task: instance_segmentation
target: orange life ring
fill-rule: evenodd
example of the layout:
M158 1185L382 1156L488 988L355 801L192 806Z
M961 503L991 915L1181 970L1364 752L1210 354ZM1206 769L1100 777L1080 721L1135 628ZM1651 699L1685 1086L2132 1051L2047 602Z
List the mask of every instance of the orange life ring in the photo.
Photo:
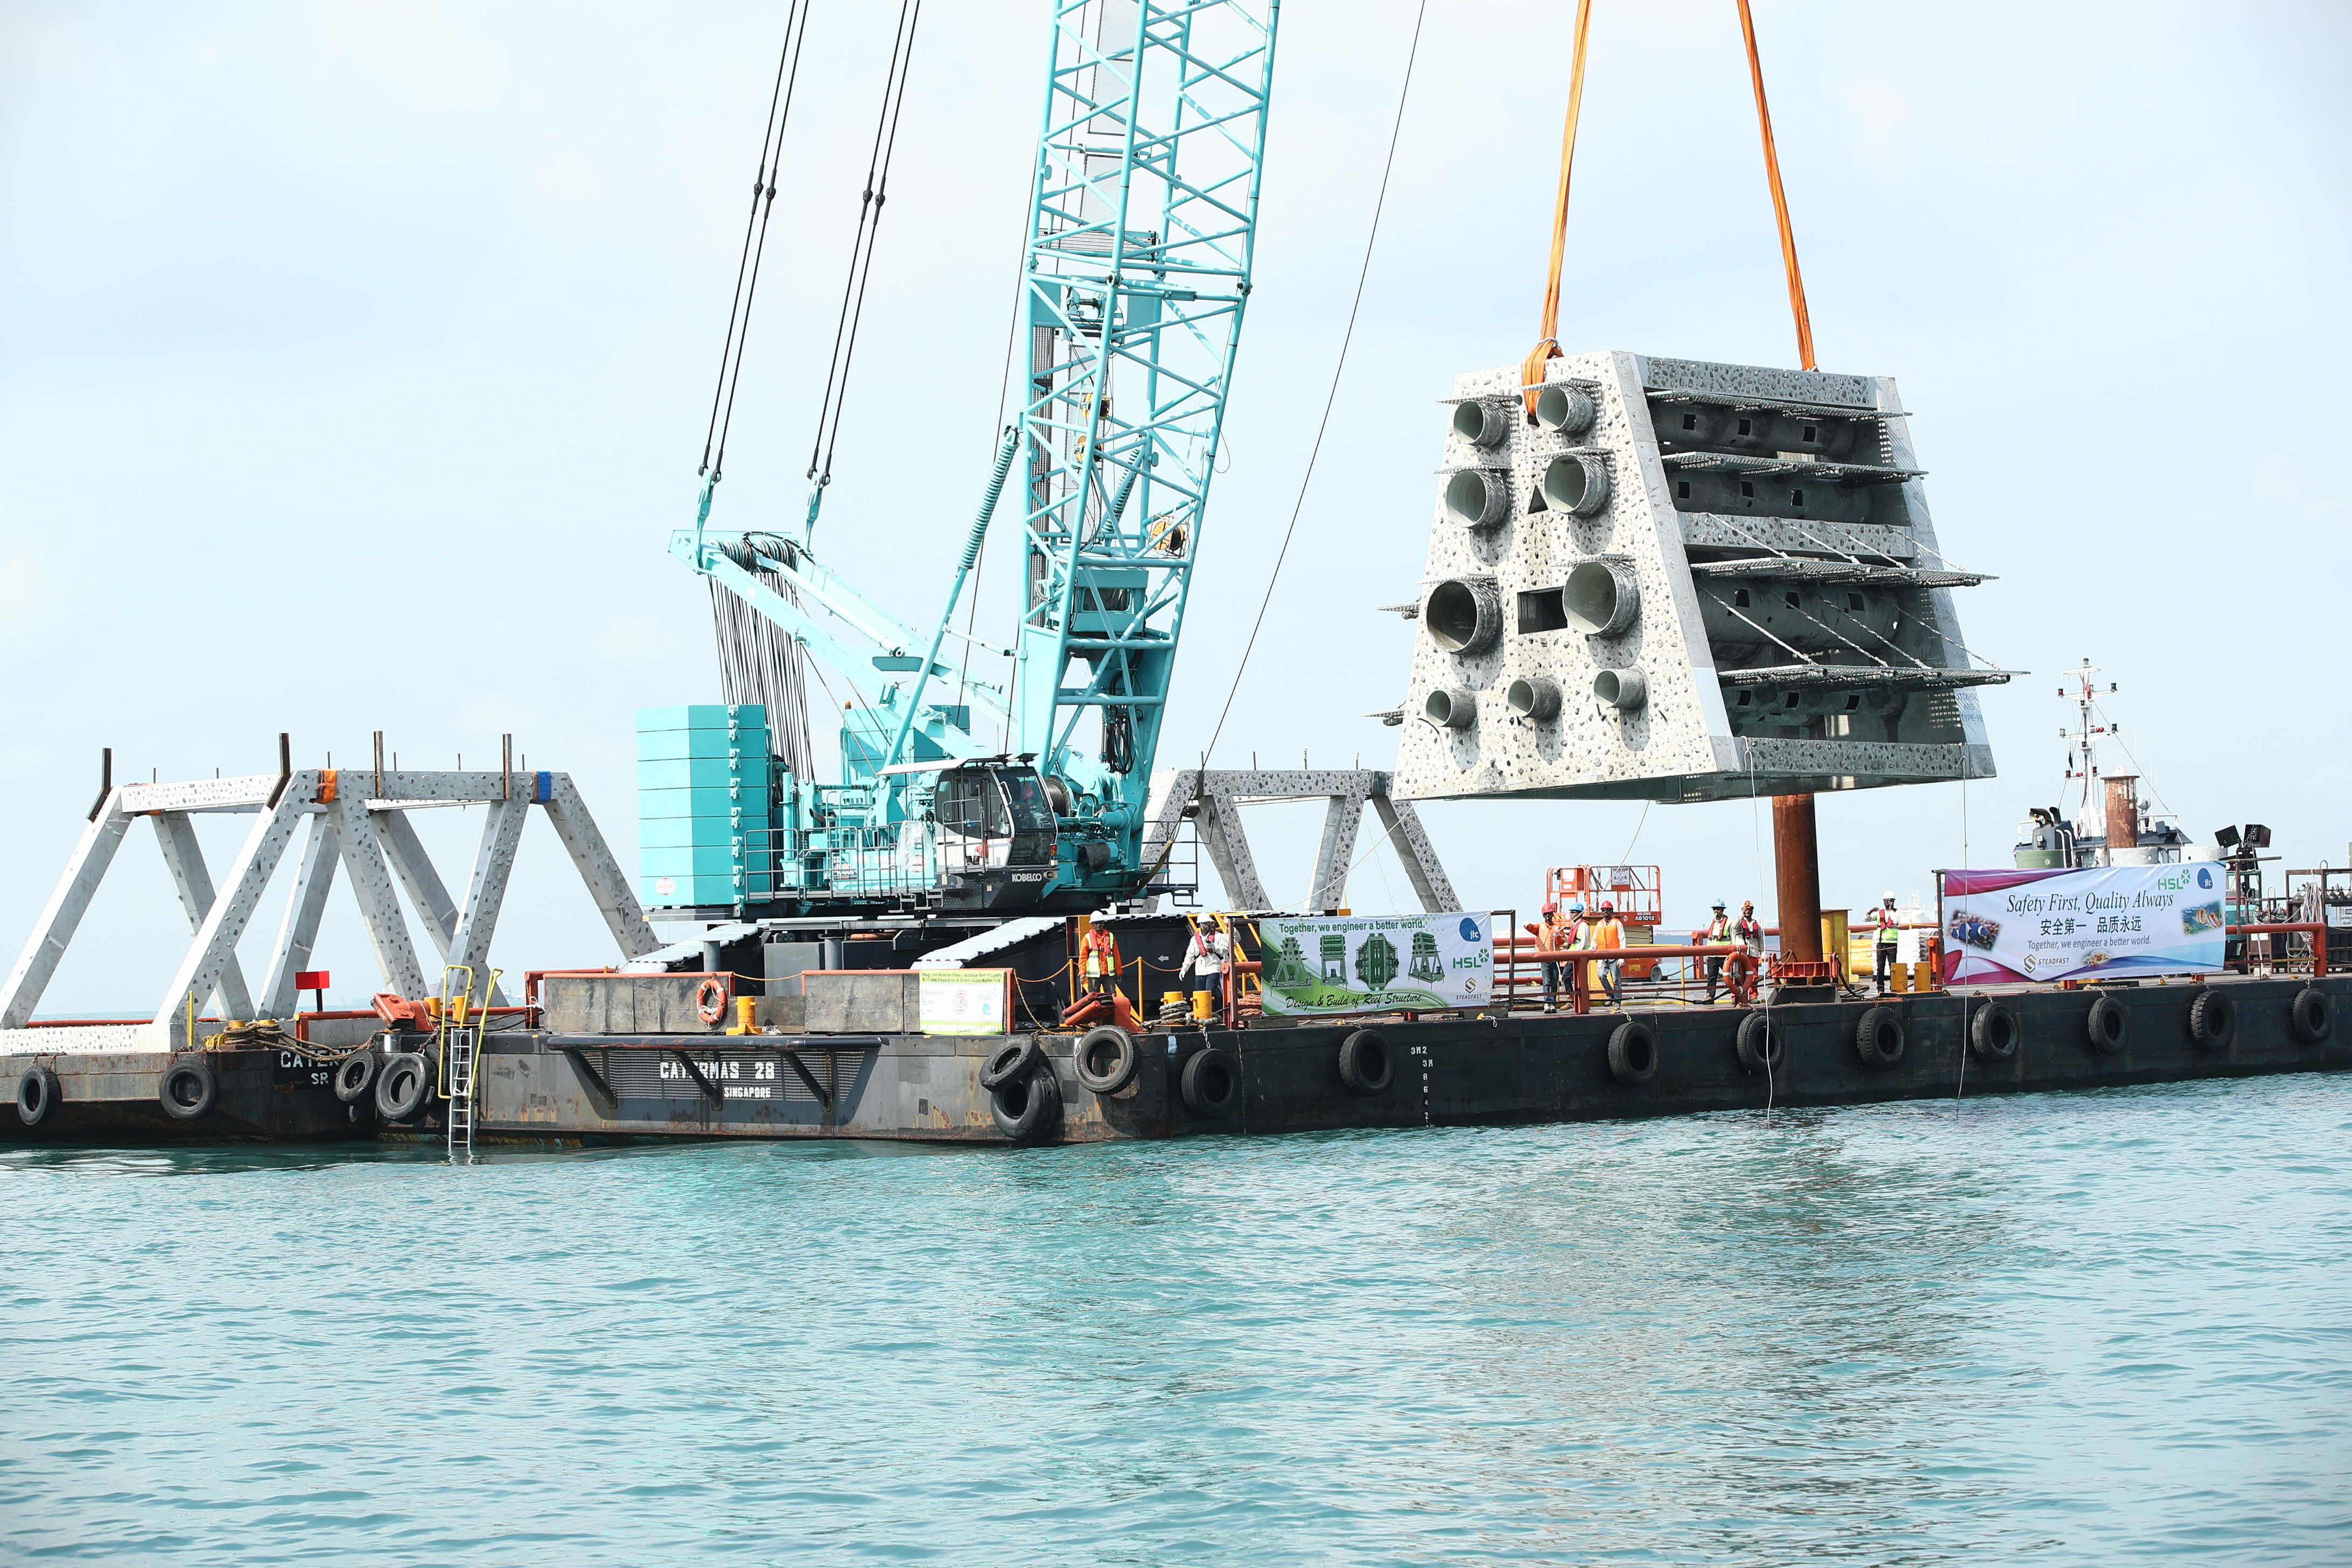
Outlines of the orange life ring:
M718 977L706 977L699 983L695 994L697 1015L704 1024L717 1024L724 1015L727 1000L726 987Z

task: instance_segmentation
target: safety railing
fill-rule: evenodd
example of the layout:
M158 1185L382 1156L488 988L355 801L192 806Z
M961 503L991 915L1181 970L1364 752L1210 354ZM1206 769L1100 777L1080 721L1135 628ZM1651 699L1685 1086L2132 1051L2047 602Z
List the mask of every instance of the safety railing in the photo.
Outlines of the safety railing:
M1611 950L1578 950L1621 957L1629 967L1621 973L1620 992L1637 995L1648 1005L1706 1005L1712 996L1727 995L1731 990L1729 954L1747 951L1739 944L1692 943L1668 947L1647 943ZM1550 1002L1556 987L1548 987L1543 966L1547 952L1539 936L1500 935L1502 911L1497 911L1493 999L1507 1009L1529 1008ZM1709 961L1724 959L1724 968L1710 986ZM1668 961L1684 954L1683 962Z
M1539 947L1523 956L1540 963L1558 963L1570 965L1570 994L1574 1013L1584 1014L1591 1012L1593 964L1601 963L1682 958L1721 958L1725 961L1724 978L1730 987L1735 1006L1753 1005L1756 973L1755 962L1743 944L1645 945L1606 949L1552 950ZM1626 988L1621 981L1621 996Z
M2225 969L2250 975L2309 973L2316 979L2327 973L2327 926L2318 922L2262 922L2225 926L2226 937L2246 939L2236 958L2225 960ZM2255 939L2282 935L2291 938L2298 933L2309 938L2304 952L2296 952L2291 940L2284 944L2264 941L2258 951Z

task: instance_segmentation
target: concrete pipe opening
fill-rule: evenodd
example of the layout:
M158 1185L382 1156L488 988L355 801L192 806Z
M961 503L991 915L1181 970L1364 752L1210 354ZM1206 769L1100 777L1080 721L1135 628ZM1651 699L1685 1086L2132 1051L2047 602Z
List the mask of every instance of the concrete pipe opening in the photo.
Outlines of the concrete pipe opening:
M1538 394L1534 414L1538 426L1547 430L1568 436L1579 435L1591 427L1597 412L1591 398L1582 391L1569 386L1549 385Z
M1629 711L1642 706L1646 701L1646 680L1641 670L1631 668L1611 668L1599 671L1593 682L1593 694L1601 702L1622 711Z
M1557 682L1547 677L1520 677L1510 682L1506 694L1506 704L1515 715L1537 721L1549 720L1557 716L1561 706L1561 691Z
M1452 427L1454 434L1480 447L1492 447L1501 444L1509 435L1509 416L1502 407L1479 401L1470 401L1456 405L1452 416Z
M1430 691L1423 703L1423 717L1432 725L1442 730L1461 730L1469 727L1475 720L1475 699L1473 693L1463 688L1439 687Z
M1477 469L1465 469L1450 477L1444 494L1448 510L1460 521L1473 528L1491 525L1503 520L1507 508L1507 482L1502 475Z
M1458 654L1476 654L1495 645L1503 630L1500 595L1492 581L1484 579L1448 579L1432 588L1423 608L1422 621L1433 641L1446 651Z
M1606 504L1611 490L1608 470L1597 458L1583 454L1567 454L1554 458L1547 467L1542 480L1543 493L1549 507L1587 517L1598 512Z
M1631 627L1639 615L1639 593L1631 568L1621 563L1589 560L1571 570L1562 589L1562 603L1570 628L1591 636L1614 636Z

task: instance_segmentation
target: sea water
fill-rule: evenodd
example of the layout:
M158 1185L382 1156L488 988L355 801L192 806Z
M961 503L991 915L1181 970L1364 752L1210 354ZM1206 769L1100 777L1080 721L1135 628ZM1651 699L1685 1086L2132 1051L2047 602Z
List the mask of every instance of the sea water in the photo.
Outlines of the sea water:
M1504 1130L1424 1130L984 1152L845 1144L707 1144L489 1155L462 1167L423 1151L13 1152L1 1157L0 1558L254 1564L926 1561L950 1563L2004 1563L2352 1561L2352 1079L2297 1076L2130 1090Z

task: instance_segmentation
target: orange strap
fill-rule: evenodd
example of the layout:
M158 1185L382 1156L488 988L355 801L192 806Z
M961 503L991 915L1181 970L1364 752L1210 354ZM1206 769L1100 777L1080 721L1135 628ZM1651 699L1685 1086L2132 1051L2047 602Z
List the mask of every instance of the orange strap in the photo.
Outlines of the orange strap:
M1748 0L1737 0L1751 73L1769 182L1788 279L1790 297L1802 369L1810 371L1817 368L1807 302L1778 161Z
M1591 0L1579 0L1572 50L1570 90L1564 127L1550 261L1539 329L1542 336L1522 363L1522 388L1530 390L1542 384L1548 360L1559 356L1557 336L1572 165L1585 71ZM1524 389L1522 395L1528 414L1534 412L1537 393Z
M1591 0L1579 0L1572 49L1570 89L1564 128L1550 261L1539 330L1543 335L1522 363L1522 395L1528 414L1533 415L1537 388L1543 381L1548 360L1559 356L1557 336L1572 166L1585 70ZM1737 0L1756 100L1768 177L1786 270L1801 366L1810 371L1817 368L1808 308L1779 164L1748 0Z

